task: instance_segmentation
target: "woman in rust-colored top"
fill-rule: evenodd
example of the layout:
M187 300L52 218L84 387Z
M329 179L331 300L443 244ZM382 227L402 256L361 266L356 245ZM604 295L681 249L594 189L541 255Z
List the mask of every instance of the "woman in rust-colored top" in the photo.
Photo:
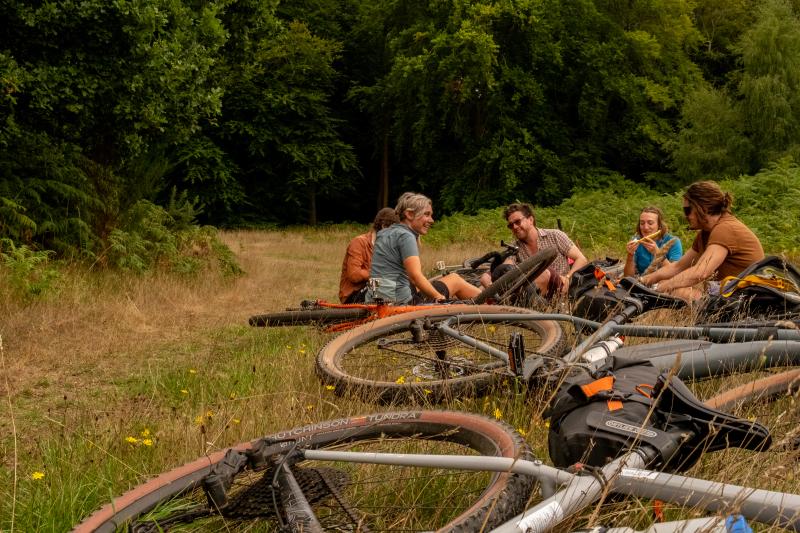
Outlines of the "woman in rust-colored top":
M348 245L342 265L340 280L339 298L342 303L364 302L364 289L369 278L374 244L377 232L399 221L394 209L390 208L384 208L379 211L374 219L372 229L368 232L352 239Z
M754 233L730 212L733 200L730 194L722 191L717 183L710 181L701 181L690 185L683 197L683 209L691 229L700 230L689 251L677 262L669 264L653 273L640 278L642 282L658 290L689 300L697 299L707 292L698 284L708 281L712 291L724 277L737 275L751 264L764 258L762 245Z

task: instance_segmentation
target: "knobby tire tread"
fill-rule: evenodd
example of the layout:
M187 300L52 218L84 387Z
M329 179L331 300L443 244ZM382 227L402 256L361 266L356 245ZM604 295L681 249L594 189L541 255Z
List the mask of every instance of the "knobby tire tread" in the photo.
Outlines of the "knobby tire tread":
M277 439L286 439L287 435L304 440L304 445L311 448L321 448L328 444L397 436L429 437L435 440L454 442L467 446L486 456L533 460L533 455L525 440L507 424L481 415L452 411L399 411L325 421L273 434ZM72 533L111 532L149 511L161 503L200 486L204 477L226 456L227 448L168 471L132 489L92 514L74 528ZM536 479L529 476L507 473L500 473L492 476L489 484L473 504L439 530L468 533L495 528L523 511L532 491ZM240 451L251 449L260 439L244 442L230 448Z
M515 268L506 273L494 282L472 300L477 304L483 304L492 299L502 303L514 292L518 289L521 284L534 279L544 271L552 262L555 258L557 253L556 249L547 249L538 252L532 256L518 264Z
M293 326L313 324L327 324L351 320L355 320L366 317L369 313L367 309L359 308L325 308L321 309L299 309L251 316L249 320L250 325L256 327L289 326Z

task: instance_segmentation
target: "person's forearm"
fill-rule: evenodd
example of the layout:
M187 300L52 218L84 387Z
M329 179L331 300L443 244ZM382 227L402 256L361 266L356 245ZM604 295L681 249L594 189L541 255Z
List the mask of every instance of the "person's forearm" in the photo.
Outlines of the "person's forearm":
M692 267L659 284L659 289L666 290L670 290L687 287L691 287L705 280L706 278L698 268Z
M438 292L434 286L422 274L416 275L409 274L409 278L413 284L419 291L427 296L436 300L444 299L444 295Z
M352 283L357 283L369 280L370 276L370 271L366 269L355 268L357 269L348 269L348 280Z
M672 277L677 274L677 269L676 267L677 263L674 263L663 267L648 275L642 276L641 281L646 284L650 285Z
M628 254L625 263L623 273L624 276L633 276L635 273L635 265L634 258L633 254Z

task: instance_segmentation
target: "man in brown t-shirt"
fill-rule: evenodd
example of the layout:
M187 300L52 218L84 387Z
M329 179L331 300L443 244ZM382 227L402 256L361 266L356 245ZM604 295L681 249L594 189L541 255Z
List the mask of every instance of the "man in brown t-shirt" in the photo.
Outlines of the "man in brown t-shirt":
M732 198L729 193L723 192L716 182L702 181L690 185L683 197L683 209L691 229L700 230L689 251L678 261L665 266L653 273L642 277L640 281L660 291L690 300L697 299L705 294L697 284L709 280L721 281L724 277L737 275L751 264L764 258L764 253L760 242L751 230L730 213Z

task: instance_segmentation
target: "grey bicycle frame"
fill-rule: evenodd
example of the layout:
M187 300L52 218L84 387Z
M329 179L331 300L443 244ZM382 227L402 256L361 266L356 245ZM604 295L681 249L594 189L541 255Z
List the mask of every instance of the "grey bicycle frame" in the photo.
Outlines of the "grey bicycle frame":
M574 363L600 339L619 334L634 337L671 337L671 340L633 347L621 348L616 354L623 353L627 356L650 360L657 368L664 369L673 368L679 356L681 361L677 375L682 378L699 378L729 373L733 370L747 371L774 366L800 364L800 330L756 327L711 327L643 326L608 322L604 324L563 314L508 314L492 314L492 319L498 321L506 320L515 322L545 320L569 321L578 326L586 326L597 329L592 335L574 348L562 358L565 363ZM452 326L461 321L468 323L482 320L483 314L456 315L435 325L439 331L477 349L508 363L508 354L459 331ZM523 367L523 378L529 381L539 367L535 357L527 357ZM718 344L706 341L699 341L694 345L684 343L681 339L707 339L727 344ZM659 355L652 355L655 350L665 352Z
M332 461L417 467L432 467L474 471L509 472L533 476L539 480L544 500L494 530L493 533L537 533L551 530L564 520L601 499L606 491L661 500L715 512L729 513L734 509L747 519L780 526L796 531L800 530L800 495L770 491L658 472L644 469L646 461L641 451L634 451L607 464L595 475L577 475L544 464L540 461L515 460L508 458L438 455L391 454L318 450L303 450L302 454L309 460ZM714 518L690 519L658 524L657 532L725 530L724 519ZM560 485L564 487L557 491L552 488Z

